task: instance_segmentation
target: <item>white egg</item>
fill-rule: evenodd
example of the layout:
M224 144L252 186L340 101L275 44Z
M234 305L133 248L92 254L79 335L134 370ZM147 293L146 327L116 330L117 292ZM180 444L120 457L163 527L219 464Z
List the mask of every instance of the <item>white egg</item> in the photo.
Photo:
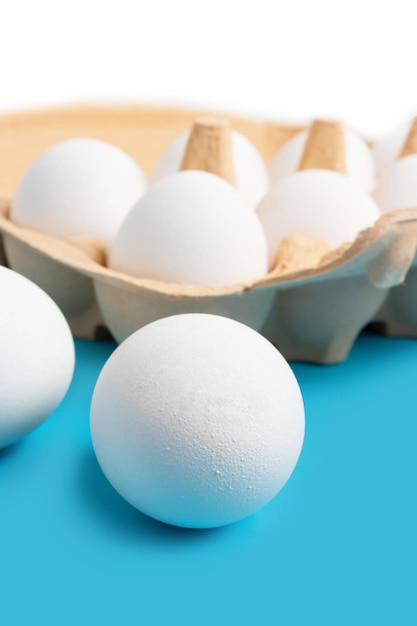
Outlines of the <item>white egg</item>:
M359 231L372 225L380 217L380 212L375 202L365 191L346 176L327 170L306 170L293 174L276 184L258 207L257 212L265 231L268 243L270 265L272 264L281 241L286 236L292 233L306 233L320 238L331 248L335 248L345 242L354 241Z
M374 192L374 196L382 212L387 212L394 209L417 208L417 155L410 155L393 162L382 171L378 179L376 187Z
M115 146L94 139L70 139L53 146L41 154L34 162L24 176L13 199L11 210L11 220L21 226L32 228L57 237L64 237L76 235L88 235L101 240L106 246L110 244L124 218L133 205L146 189L146 180L140 168L128 155Z
M0 267L0 400L0 448L9 445L36 428L56 409L66 394L73 375L75 357L73 339L67 323L62 313L50 297L36 285L22 276L4 267Z
M392 132L381 138L374 143L373 152L377 174L378 175L388 166L398 159L405 143L411 126L411 122L407 122Z
M109 259L109 267L139 277L171 282L211 286L223 286L251 282L267 273L267 246L264 232L257 216L231 185L215 175L199 171L185 171L164 179L150 189L137 203L124 221L111 249Z
M232 131L232 145L236 179L236 187L251 207L255 207L268 190L269 186L268 170L260 154L253 144L243 135L236 131ZM152 181L155 183L168 176L179 171L187 142L189 137L189 130L175 139L169 146L160 159L154 171Z
M357 133L345 128L345 152L347 176L353 180L370 193L373 188L375 180L375 167L372 152L364 140ZM308 129L297 134L289 141L284 146L275 156L270 165L269 170L271 185L275 184L284 178L296 172L298 169L308 135Z
M274 497L291 475L301 451L304 433L304 408L299 386L285 359L266 339L244 325L223 317L203 314L185 314L161 319L137 331L121 344L106 363L96 384L91 407L91 433L95 452L102 469L112 485L127 501L149 516L174 525L198 528L219 526L234 522L254 513Z

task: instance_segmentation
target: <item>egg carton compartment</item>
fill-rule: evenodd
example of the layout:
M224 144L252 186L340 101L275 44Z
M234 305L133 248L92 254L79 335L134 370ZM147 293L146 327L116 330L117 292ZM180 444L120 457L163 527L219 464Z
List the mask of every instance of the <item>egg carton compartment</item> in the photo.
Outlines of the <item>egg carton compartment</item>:
M414 255L417 243L417 211L396 211L381 217L374 227L361 233L353 245L336 258L314 270L301 271L278 277L271 275L250 285L240 285L221 289L179 285L135 278L109 269L98 262L94 242L61 240L18 227L9 221L7 205L4 201L1 213L0 226L4 235L6 252L13 267L42 286L59 304L76 335L91 338L97 337L104 326L108 328L116 340L120 342L141 326L165 316L188 312L202 312L223 315L244 323L260 332L278 346L287 358L324 363L338 362L345 359L360 330L373 319L383 320L381 315L391 287L403 281Z
M188 312L203 312L223 315L244 323L262 333L276 345L287 358L332 364L345 359L357 335L368 323L373 321L390 334L417 334L417 309L412 303L417 297L417 271L414 264L417 242L417 209L393 211L382 216L373 226L360 233L354 243L330 254L318 267L278 274L274 271L254 283L222 288L206 288L140 279L109 269L99 243L87 237L75 237L64 240L15 225L8 217L11 198L25 170L41 151L63 139L82 136L100 139L118 146L134 158L149 175L160 155L173 138L190 127L196 117L207 112L190 109L131 107L73 107L58 110L13 114L0 118L0 189L2 196L0 211L0 229L9 265L40 285L58 304L68 319L74 335L91 339L104 336L106 327L118 342L142 326L165 316ZM234 128L247 135L268 162L280 147L301 130L300 126L285 125L228 115Z

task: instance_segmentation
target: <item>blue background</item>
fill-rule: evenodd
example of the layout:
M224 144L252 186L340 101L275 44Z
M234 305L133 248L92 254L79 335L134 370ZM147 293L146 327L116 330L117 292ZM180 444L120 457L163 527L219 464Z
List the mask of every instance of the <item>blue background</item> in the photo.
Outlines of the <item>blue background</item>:
M77 341L77 366L74 381L64 403L44 425L19 443L0 452L0 624L8 625L150 624L226 624L345 625L417 624L416 595L417 584L416 439L417 341L361 335L346 363L334 366L293 365L306 404L306 435L302 455L293 476L274 500L259 513L235 525L207 531L192 531L167 526L145 517L122 500L104 478L93 454L89 433L89 403L97 376L115 344Z

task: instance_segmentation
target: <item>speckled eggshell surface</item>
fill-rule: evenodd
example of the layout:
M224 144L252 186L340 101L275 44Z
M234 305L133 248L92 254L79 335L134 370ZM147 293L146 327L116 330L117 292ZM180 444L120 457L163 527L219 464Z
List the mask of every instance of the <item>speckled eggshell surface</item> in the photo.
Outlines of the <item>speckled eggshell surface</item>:
M4 267L0 268L0 448L7 446L36 428L56 409L66 394L72 378L75 361L74 345L71 333L63 314L49 296L36 285L17 273Z
M232 131L231 136L236 179L236 187L251 207L254 208L261 199L267 193L269 186L269 179L268 170L260 154L253 144L243 135L236 131ZM153 173L152 182L155 183L164 178L179 171L190 132L186 131L174 140L165 151L158 162Z
M117 348L101 371L94 393L91 408L91 432L95 453L108 480L123 497L145 514L174 525L199 528L219 526L234 522L254 513L274 497L288 479L298 460L304 436L304 407L298 384L289 366L279 352L262 336L242 324L223 317L203 314L186 314L158 320L134 333Z
M371 192L374 186L375 180L375 168L373 154L371 150L363 139L356 133L349 129L345 129L344 134L345 147L346 175L354 181L366 191ZM281 149L275 156L270 165L269 170L271 185L275 184L281 180L297 171L300 163L308 136L308 129L299 133L284 145Z
M105 246L109 246L125 216L146 189L146 180L140 168L130 157L117 147L98 140L81 138L67 140L54 145L39 156L27 171L20 183L12 202L10 218L16 224L59 237L82 235L90 236L101 240Z
M264 232L257 216L231 185L219 177L202 171L184 171L165 178L147 192L133 208L123 223L111 249L108 263L110 268L138 277L168 282L207 286L224 286L251 282L265 275L267 271L267 246Z

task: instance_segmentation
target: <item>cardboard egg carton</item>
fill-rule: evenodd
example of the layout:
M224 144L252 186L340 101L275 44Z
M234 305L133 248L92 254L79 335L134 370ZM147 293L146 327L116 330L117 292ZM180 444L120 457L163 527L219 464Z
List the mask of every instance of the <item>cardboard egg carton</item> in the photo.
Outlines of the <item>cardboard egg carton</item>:
M417 209L392 211L338 250L327 252L308 235L289 236L280 249L274 269L265 277L253 283L219 288L166 283L129 276L109 269L101 243L81 234L64 240L15 225L8 219L11 198L23 173L38 154L52 144L70 137L95 137L119 146L134 158L148 175L165 148L178 134L188 129L203 112L189 109L129 107L80 107L5 116L0 119L0 229L8 262L13 268L32 279L54 298L65 314L75 335L86 338L98 338L106 327L119 342L140 327L161 317L186 312L203 312L224 315L249 325L272 341L287 358L332 364L345 359L357 335L369 322L376 321L390 333L417 335L417 263L415 259L417 244ZM227 125L206 122L194 127L182 164L182 169L202 168L214 171L232 182L234 175L227 135ZM319 123L314 126L306 145L300 168L323 167L342 172L345 165L340 143L342 133L337 124ZM245 135L257 146L267 163L281 146L302 128L227 115L233 127ZM7 153L15 156L8 160Z

